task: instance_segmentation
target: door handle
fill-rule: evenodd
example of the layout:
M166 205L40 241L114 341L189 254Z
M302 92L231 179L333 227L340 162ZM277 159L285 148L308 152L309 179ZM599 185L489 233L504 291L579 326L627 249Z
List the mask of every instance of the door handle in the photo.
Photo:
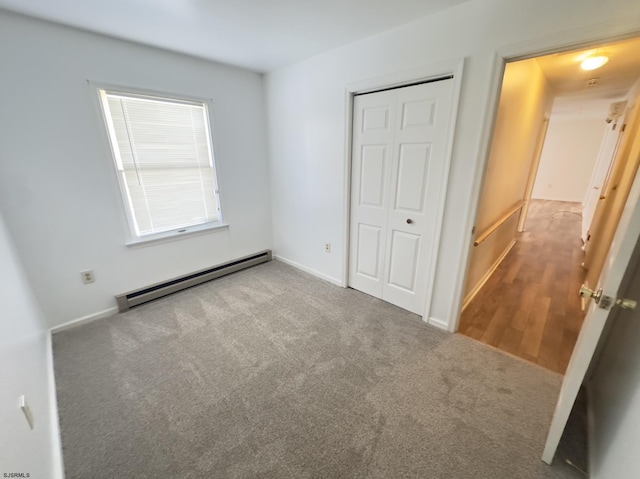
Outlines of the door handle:
M584 298L593 298L596 304L598 304L601 309L609 309L614 302L623 309L632 310L636 310L638 303L636 300L629 298L612 298L603 294L602 288L594 291L583 284L579 291L580 296Z
M631 310L635 310L637 307L638 302L635 300L627 298L619 298L615 301L617 305L624 309Z
M406 222L408 224L412 224L413 222L413 220L411 219L407 219Z
M582 298L593 299L597 305L602 297L603 289L593 290L589 288L584 285L582 285L579 291L579 294Z

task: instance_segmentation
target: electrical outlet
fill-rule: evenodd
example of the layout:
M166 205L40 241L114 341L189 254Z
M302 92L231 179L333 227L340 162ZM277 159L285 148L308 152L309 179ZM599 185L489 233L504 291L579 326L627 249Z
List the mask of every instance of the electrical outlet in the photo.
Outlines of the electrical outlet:
M85 284L89 284L94 282L95 280L94 274L92 270L88 270L80 273L81 275L82 282Z
M326 253L330 253L331 251L331 243L325 243L325 251Z

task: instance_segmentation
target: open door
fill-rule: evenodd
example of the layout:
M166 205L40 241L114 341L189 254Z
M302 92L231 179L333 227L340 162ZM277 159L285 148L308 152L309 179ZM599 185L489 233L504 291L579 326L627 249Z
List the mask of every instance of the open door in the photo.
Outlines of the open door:
M572 355L564 378L542 457L544 462L551 464L579 390L582 384L612 308L618 307L616 303L622 280L636 245L640 238L640 170L635 176L632 187L630 191L594 294L600 293L599 302L591 301L589 308Z
M610 175L616 155L624 133L624 129L617 119L616 122L609 124L607 128L592 176L587 194L583 203L582 220L582 235L583 243L587 243L589 239L588 235L595 212L596 206L603 197L606 180Z

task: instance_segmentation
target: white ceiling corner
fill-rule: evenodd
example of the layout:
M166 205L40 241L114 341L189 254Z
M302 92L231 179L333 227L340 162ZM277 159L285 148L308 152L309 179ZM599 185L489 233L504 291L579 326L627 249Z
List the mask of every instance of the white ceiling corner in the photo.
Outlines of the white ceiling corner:
M272 70L395 27L464 2L466 0L54 0L0 0L0 8L71 26L153 46L239 66L262 72Z

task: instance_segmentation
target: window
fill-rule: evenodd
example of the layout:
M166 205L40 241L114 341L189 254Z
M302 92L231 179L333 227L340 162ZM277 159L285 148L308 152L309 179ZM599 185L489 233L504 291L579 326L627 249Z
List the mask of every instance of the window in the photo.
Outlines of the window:
M221 216L206 103L102 89L98 89L115 165L127 211L127 215L134 240L153 239L221 224Z

